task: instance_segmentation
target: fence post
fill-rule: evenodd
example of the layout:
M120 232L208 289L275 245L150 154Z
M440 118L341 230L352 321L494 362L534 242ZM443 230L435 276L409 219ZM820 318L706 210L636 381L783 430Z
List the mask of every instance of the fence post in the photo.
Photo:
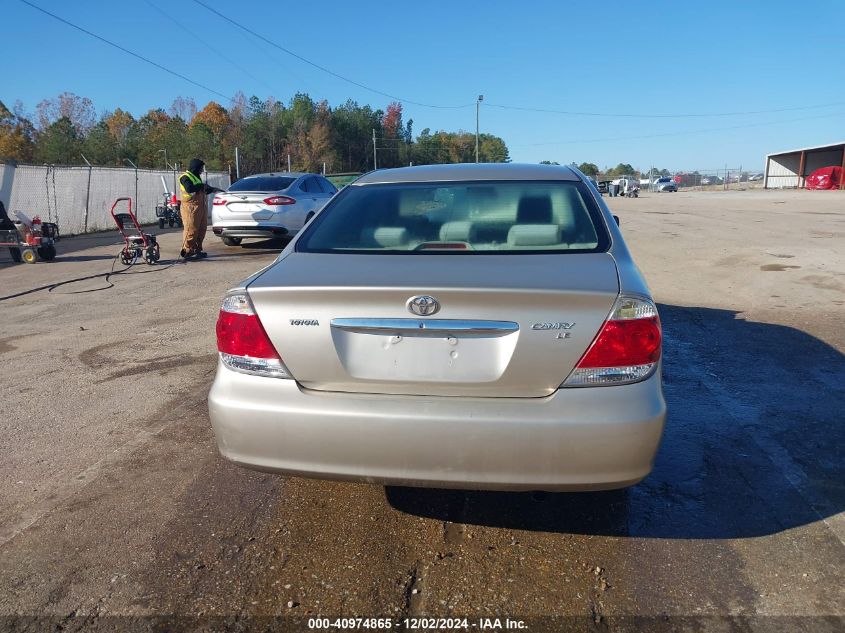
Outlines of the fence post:
M83 234L87 233L87 226L89 211L90 190L91 182L91 171L92 165L84 155L85 154L80 154L83 159L88 167L88 179L87 183L86 196L85 209L83 223Z
M84 217L83 233L88 233L88 222L89 214L90 196L91 184L92 172L92 168L89 164L88 171L88 176L86 196L85 210Z

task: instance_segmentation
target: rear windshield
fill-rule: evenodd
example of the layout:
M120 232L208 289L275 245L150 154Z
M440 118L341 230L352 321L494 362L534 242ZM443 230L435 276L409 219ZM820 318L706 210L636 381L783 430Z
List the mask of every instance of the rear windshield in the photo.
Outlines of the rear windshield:
M282 176L250 176L238 180L229 187L228 191L253 191L270 192L283 190L288 188L294 182L295 178Z
M347 186L307 228L296 249L303 252L423 253L430 252L460 254L518 252L594 252L607 250L609 242L598 208L587 186L579 182L452 182Z

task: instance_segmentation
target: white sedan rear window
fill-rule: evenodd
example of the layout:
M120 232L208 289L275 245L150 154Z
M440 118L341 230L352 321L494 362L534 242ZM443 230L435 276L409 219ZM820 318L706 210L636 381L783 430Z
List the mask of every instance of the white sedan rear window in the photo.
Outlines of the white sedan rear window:
M309 227L296 249L305 252L410 252L423 253L427 251L463 253L506 252L592 251L605 250L609 241L588 187L578 182L505 182L423 183L351 186L346 188Z

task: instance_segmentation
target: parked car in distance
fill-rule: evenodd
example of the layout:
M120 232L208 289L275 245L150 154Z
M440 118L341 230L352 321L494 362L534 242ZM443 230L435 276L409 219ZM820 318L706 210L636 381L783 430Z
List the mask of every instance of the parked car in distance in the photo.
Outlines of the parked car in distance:
M660 192L678 192L678 186L676 182L670 177L659 177L654 182L654 187L655 191Z
M362 482L471 489L586 490L619 488L634 484L649 473L661 437L666 410L661 384L661 329L656 306L608 207L579 170L563 166L503 164L428 165L370 172L344 188L288 245L276 262L232 288L224 298L217 323L218 369L208 397L210 417L222 455L236 463L265 471Z
M328 180L339 190L356 179L361 175L361 172L344 172L346 173L326 174L325 177Z
M242 178L234 183L224 192L215 194L212 205L212 231L228 246L239 246L244 238L276 238L295 235L325 204L337 191L336 187L324 177L316 174L283 172L258 174Z
M631 176L623 176L618 179L618 183L620 187L620 195L630 197L638 197L638 194L640 186L639 179Z
M761 181L765 178L763 173L757 173L750 176L749 176L748 180L751 181Z
M704 176L700 179L700 183L702 186L723 184L723 180L717 176Z

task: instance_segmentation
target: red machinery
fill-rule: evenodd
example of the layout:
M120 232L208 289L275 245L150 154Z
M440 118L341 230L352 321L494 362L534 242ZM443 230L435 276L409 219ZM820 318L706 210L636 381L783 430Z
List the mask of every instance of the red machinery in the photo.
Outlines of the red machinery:
M124 246L120 255L121 263L127 266L134 264L138 258L142 257L147 264L155 264L160 258L160 251L155 235L144 232L141 226L132 210L132 198L124 197L116 199L111 208L110 213L124 241ZM114 213L119 203L124 201L128 203L128 208L126 213Z
M841 167L835 166L829 166L817 169L807 176L805 182L805 188L809 190L830 190L839 189L843 176Z
M48 261L54 259L57 255L55 244L59 239L59 233L58 226L54 223L42 222L37 214L32 220L25 213L15 210L14 215L19 219L14 222L14 229L0 230L0 247L8 247L14 261L18 262L35 263L39 258Z

